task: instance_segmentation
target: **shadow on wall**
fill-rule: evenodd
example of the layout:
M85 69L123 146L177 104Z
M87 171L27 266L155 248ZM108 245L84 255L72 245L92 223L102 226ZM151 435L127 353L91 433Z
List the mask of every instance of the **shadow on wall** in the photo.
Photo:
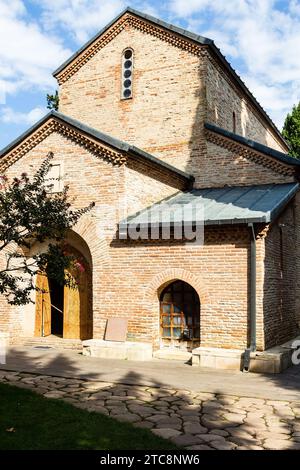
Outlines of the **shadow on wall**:
M235 165L237 173L239 168L237 155L231 156L230 152L224 152L220 147L219 155L216 149L216 155L214 159L214 168L211 168L209 161L206 162L207 143L204 134L204 122L206 121L224 129L235 133L281 151L286 152L285 148L280 146L277 142L277 137L273 137L273 133L267 131L267 124L263 125L263 120L258 119L259 114L253 111L251 107L246 105L246 102L233 90L226 80L215 71L207 59L208 67L207 65L208 72L206 84L203 84L203 76L205 73L203 64L199 64L199 85L197 90L193 92L196 102L198 103L193 120L191 134L187 137L189 141L188 146L189 157L184 170L188 173L196 175L196 185L198 177L202 187L209 187L211 178L214 182L213 186L217 186L222 187L222 172L228 171L228 159L234 159L233 166L230 171L235 172ZM259 177L255 179L255 175L253 175L253 184L259 184ZM238 178L234 178L233 184L238 185ZM226 184L231 184L228 180L228 175L225 175ZM218 156L220 160L219 169L217 164ZM239 184L243 184L242 176ZM217 184L215 182L217 175ZM222 159L227 161L222 162Z
M258 117L259 112L252 110L252 105L247 105L246 101L237 93L223 76L208 61L207 98L208 103L207 112L207 121L215 124L220 127L232 132L259 142L265 145L279 149L278 145L273 140L272 133L267 131L266 124L264 126Z
M265 240L265 259L264 264L265 268L264 283L264 300L263 304L264 320L265 348L270 348L274 346L282 344L300 334L300 329L299 314L297 311L297 275L295 249L297 242L295 216L294 208L291 204L279 218L277 224L272 226Z
M199 87L195 94L198 104L194 118L194 123L189 142L189 160L185 169L188 173L200 175L199 182L202 187L209 187L212 179L214 186L222 187L225 183L230 185L226 171L230 171L232 176L232 185L238 185L251 184L251 180L239 175L239 155L232 155L230 151L222 152L223 149L216 147L212 169L210 162L204 158L207 150L203 127L205 121L213 123L220 127L257 141L265 145L276 148L276 144L270 144L272 136L260 122L241 98L236 96L225 79L221 77L210 69L206 90L201 83L204 68L200 64L199 69ZM266 251L264 263L263 312L263 326L266 349L281 344L299 333L300 319L297 309L295 289L291 287L297 285L296 271L295 266L299 262L295 258L295 248L297 244L297 239L294 228L297 222L294 214L280 227L273 226L266 239ZM257 162L257 171L251 173L253 177L253 184L260 184L259 174L260 166ZM248 331L247 335L249 344L249 331L250 309L248 305ZM235 205L247 208L247 203L243 204L239 199ZM207 110L203 108L207 94ZM232 165L226 164L232 159ZM222 173L225 177L222 182Z

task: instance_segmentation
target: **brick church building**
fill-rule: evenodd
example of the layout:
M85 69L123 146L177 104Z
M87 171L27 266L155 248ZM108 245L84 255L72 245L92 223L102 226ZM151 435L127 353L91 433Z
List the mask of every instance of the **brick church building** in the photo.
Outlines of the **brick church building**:
M67 243L84 262L86 268L80 288L75 293L37 277L36 282L49 287L46 293L36 293L35 303L20 307L8 306L4 299L0 299L0 330L8 333L13 344L38 344L48 341L63 347L85 344L99 353L105 347L107 357L113 357L122 342L112 342L106 335L109 322L124 333L129 357L138 359L141 352L147 350L159 357L194 353L193 362L218 367L243 367L276 372L284 367L286 343L298 335L300 326L299 305L300 258L298 254L300 218L299 181L300 162L288 155L288 146L272 121L212 41L128 8L53 72L59 86L59 111L52 111L0 152L1 171L10 177L19 175L24 171L32 175L51 150L54 155L51 171L58 179L56 192L68 185L76 207L84 207L94 200L95 208L83 217L69 234ZM203 233L201 242L174 235L179 226L194 228L199 224ZM193 207L201 207L201 216ZM40 248L33 245L31 254Z

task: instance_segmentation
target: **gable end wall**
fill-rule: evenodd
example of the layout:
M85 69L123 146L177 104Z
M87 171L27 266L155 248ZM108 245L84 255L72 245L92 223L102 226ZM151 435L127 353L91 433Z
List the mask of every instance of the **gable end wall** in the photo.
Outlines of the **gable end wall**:
M254 107L246 96L216 61L212 58L211 54L207 54L207 80L206 84L207 96L207 118L209 122L227 130L233 132L233 112L235 113L236 119L236 129L235 133L243 136L280 151L287 153L287 146L284 145L271 129L260 114Z

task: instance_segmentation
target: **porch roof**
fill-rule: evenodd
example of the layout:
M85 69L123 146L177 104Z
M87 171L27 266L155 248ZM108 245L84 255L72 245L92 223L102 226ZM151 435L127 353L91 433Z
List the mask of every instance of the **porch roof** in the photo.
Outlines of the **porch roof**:
M268 223L274 220L297 192L300 187L299 183L287 183L285 184L273 184L249 186L197 189L177 194L123 220L120 224L120 228L137 225L142 226L154 226L173 225L185 223L189 224L204 221L204 225L214 225L260 223Z

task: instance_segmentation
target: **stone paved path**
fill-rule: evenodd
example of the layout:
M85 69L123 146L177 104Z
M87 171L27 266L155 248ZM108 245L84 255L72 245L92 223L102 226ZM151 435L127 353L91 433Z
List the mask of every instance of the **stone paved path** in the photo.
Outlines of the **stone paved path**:
M131 385L127 385L50 376L6 371L2 370L0 374L0 382L13 384L19 387L30 389L46 397L61 399L83 409L109 415L118 420L129 422L136 426L150 429L155 434L171 440L181 447L196 450L252 450L275 449L300 450L300 401L291 401L259 399L209 393Z

